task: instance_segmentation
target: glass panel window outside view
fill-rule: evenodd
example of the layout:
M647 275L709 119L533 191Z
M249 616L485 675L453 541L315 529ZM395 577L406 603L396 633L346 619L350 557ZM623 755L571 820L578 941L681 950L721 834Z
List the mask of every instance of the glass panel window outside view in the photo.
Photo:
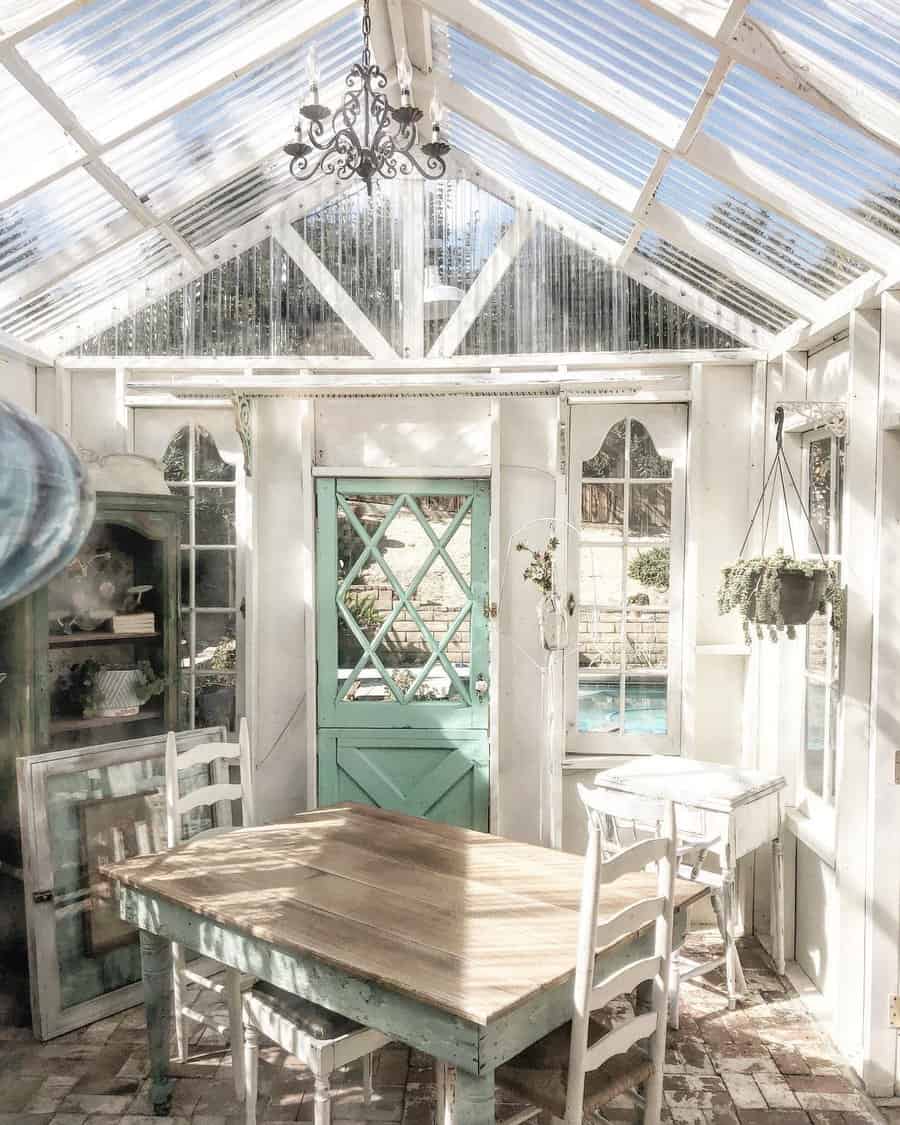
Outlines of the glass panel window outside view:
M582 465L579 622L578 627L578 731L609 734L666 734L669 601L668 579L671 526L672 463L660 455L646 427L635 419L623 418L610 429L598 451Z
M471 652L471 547L472 497L463 495L397 496L339 495L336 533L338 557L338 631L339 699L348 702L470 702L469 683Z

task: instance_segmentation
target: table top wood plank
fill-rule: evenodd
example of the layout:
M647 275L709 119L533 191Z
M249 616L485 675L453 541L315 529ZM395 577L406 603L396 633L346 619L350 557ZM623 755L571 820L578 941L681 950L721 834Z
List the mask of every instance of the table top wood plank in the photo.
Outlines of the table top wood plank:
M581 857L443 825L435 832L429 822L396 814L374 815L363 806L346 804L301 815L283 823L202 838L162 854L140 857L104 868L106 876L290 951L312 955L363 980L372 980L482 1026L570 976L574 968L582 867ZM603 890L601 918L655 892L655 875L640 873ZM675 903L682 908L706 893L704 887L678 880Z
M741 767L673 756L652 755L633 760L621 766L596 773L594 783L599 786L655 799L666 799L690 807L730 814L740 807L768 797L786 787L785 777Z

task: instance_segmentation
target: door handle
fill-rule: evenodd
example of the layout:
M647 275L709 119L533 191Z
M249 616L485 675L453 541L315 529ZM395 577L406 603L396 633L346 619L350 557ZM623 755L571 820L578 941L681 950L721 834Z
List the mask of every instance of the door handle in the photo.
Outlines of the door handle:
M488 688L489 687L487 678L482 674L477 676L474 685L474 692L479 702L483 702L487 696Z

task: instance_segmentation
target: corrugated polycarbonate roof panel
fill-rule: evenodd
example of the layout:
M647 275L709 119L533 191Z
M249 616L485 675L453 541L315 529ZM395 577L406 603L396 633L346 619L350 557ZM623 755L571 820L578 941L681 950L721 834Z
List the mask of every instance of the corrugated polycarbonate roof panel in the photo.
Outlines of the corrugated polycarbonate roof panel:
M247 164L269 155L291 137L298 103L305 92L305 55L314 41L320 62L322 95L336 109L342 92L337 85L359 54L358 14L352 11L299 48L271 62L121 144L104 157L110 165L157 213L174 210L228 176L228 169L236 171L235 162Z
M867 266L847 253L773 213L680 160L672 160L656 194L657 198L682 214L706 226L740 249L794 280L819 296L826 297L848 284L867 270Z
M796 320L796 314L753 289L731 278L672 245L651 231L644 231L636 248L637 253L665 269L691 286L736 312L774 332L780 331Z
M589 191L560 174L553 172L530 158L521 150L505 144L458 114L452 112L449 116L449 136L451 143L498 174L550 203L617 242L625 243L634 224L631 218L611 205L605 204Z
M34 297L0 313L0 329L25 339L32 340L56 329L83 313L98 302L110 297L177 259L178 254L168 241L154 231L134 240L115 250L98 258ZM127 315L128 309L121 309L122 316Z
M792 181L800 187L900 239L900 156L744 67L736 65L731 72L704 120L704 131Z
M835 65L856 80L878 88L900 100L900 10L894 0L789 0L753 0L746 13L749 18L760 21Z
M85 156L84 152L18 82L0 65L0 105L3 111L0 115L0 151L7 154L0 177L0 198L9 198ZM15 159L8 158L15 153Z
M317 0L148 0L137 4L131 0L96 0L22 42L19 49L33 67L75 113L85 128L102 141L109 141L211 81L220 80L249 57L295 34L295 16Z
M78 168L0 212L0 280L40 262L84 238L90 237L88 255L92 256L109 246L115 236L110 224L128 214L87 172Z
M289 173L289 158L280 153L245 173L218 187L174 214L171 221L178 232L194 246L203 247L258 216L269 207L284 200L292 194L301 190L301 186Z
M435 20L432 25L433 58L436 70L493 105L515 114L591 161L639 187L643 185L653 168L660 149L636 133L621 126L525 71L520 67L471 39L457 29Z
M4 36L19 31L36 21L50 14L55 9L59 7L60 0L0 0L0 35Z
M485 0L486 5L582 62L607 74L623 85L683 118L689 116L717 58L716 51L661 17L657 17L631 0Z

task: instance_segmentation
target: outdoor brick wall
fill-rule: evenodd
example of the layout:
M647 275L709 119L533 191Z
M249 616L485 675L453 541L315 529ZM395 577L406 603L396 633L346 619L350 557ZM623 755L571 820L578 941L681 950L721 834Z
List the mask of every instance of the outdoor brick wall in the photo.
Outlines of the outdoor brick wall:
M397 659L387 662L392 666L417 665L427 659L429 652L425 639L409 614L403 609L388 634L385 647ZM459 611L460 606L447 607L439 604L425 602L419 603L414 597L413 602L421 618L440 643ZM468 665L470 660L471 621L468 617L458 629L446 650L449 659L455 664ZM391 586L385 585L366 588L364 597L375 597L375 606L382 621L390 614L399 601ZM380 651L380 655L384 660L384 652Z
M625 628L626 642L625 663L628 668L664 668L667 662L669 610L661 609L645 610L629 609L626 614ZM579 614L579 663L581 667L620 668L621 643L620 634L621 612L614 610L593 610L589 607L581 607Z

